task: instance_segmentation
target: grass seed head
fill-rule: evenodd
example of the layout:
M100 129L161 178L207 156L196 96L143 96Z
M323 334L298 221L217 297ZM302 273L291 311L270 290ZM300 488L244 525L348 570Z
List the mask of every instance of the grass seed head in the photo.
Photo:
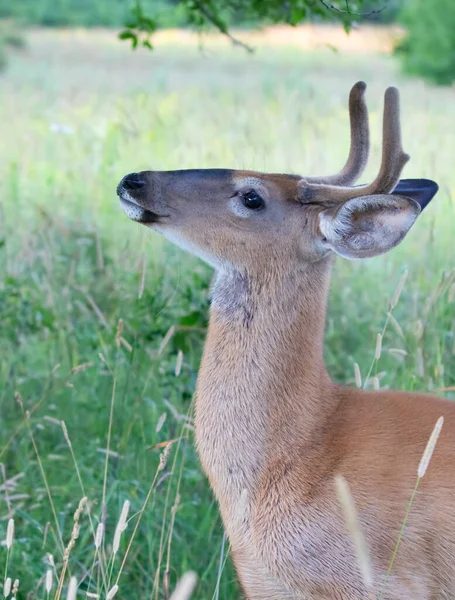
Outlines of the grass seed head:
M114 555L116 555L119 549L121 537L122 532L118 525L117 526L115 530L113 542L113 546L112 551Z
M51 589L52 591L53 579L53 573L52 569L48 569L46 573L45 584L45 588L47 593L50 593Z
M101 521L101 523L99 523L96 530L95 539L95 549L99 549L102 543L104 535L104 525Z
M179 377L178 376L180 375L183 362L183 354L182 350L179 349L176 362L175 369L175 376Z
M76 577L71 577L68 587L67 594L67 600L76 600L77 592L77 581Z
M162 428L165 421L167 417L167 413L163 413L159 418L156 427L156 432L158 433Z
M197 577L194 572L188 571L190 572L185 573L178 583L170 599L171 600L189 600L196 586L197 582Z
M129 500L125 500L123 505L118 524L118 526L123 533L127 527L127 520L130 508L130 502Z
M13 543L14 537L14 519L10 518L8 522L7 528L6 539L6 549L10 549Z
M83 497L80 501L78 507L75 512L74 515L74 522L78 522L87 504L87 497Z
M347 527L351 535L353 541L358 563L363 580L366 586L371 589L373 585L372 571L368 552L366 544L358 519L354 501L351 494L348 483L342 475L336 475L335 480L337 497L342 507Z
M65 423L63 420L60 422L64 437L69 447L71 448L72 446L69 436L67 428Z
M10 577L9 577L5 580L4 587L4 596L6 599L9 595L11 591L12 583L12 581Z
M172 443L168 443L161 454L160 455L160 460L158 468L158 471L163 471L166 466L172 447Z
M107 600L112 600L115 596L116 595L119 588L120 587L116 584L110 589L107 595Z
M444 417L440 416L437 421L430 437L428 441L424 452L418 467L418 477L420 478L424 477L433 453L441 431L444 421Z
M380 382L378 377L376 376L375 376L370 379L370 380L374 390L376 390L376 391L380 389Z
M362 379L359 365L357 364L359 363L355 363L354 366L354 370L356 386L359 388L363 387L362 386Z

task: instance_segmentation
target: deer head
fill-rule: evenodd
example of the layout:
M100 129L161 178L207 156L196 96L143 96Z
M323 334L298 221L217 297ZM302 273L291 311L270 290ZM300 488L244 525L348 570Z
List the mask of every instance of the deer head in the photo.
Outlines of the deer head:
M217 268L234 267L252 272L284 265L317 261L332 251L348 258L364 258L384 253L398 244L405 236L421 211L436 193L439 186L428 180L399 180L401 172L409 157L402 150L398 91L392 87L386 90L384 106L382 163L377 177L368 185L354 186L368 161L369 147L368 114L364 99L366 85L361 81L352 88L349 101L351 136L351 146L346 164L338 174L327 177L302 177L298 175L274 174L222 169L166 171L145 171L126 175L116 188L123 211L133 220L152 228Z

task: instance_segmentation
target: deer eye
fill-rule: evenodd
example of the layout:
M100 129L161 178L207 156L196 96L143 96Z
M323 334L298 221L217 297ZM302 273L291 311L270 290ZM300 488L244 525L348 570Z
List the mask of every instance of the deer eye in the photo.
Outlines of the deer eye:
M243 193L243 202L246 207L252 210L258 210L264 207L264 201L258 193L253 190Z

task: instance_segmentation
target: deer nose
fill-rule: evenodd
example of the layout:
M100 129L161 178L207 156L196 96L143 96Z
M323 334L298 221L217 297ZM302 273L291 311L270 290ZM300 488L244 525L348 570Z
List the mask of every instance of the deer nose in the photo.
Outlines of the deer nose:
M145 186L146 182L142 179L140 173L130 173L124 177L121 183L122 187L127 190L136 190L141 188Z

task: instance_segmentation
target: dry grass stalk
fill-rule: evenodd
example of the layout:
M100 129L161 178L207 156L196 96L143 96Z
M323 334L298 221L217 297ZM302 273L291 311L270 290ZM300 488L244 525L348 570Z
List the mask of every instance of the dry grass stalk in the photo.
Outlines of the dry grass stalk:
M178 583L172 595L171 596L170 600L189 600L196 586L197 582L197 577L194 572L188 571L190 572L185 573Z
M138 294L138 298L140 299L142 298L145 286L146 266L146 257L145 253L144 253L141 259L140 268L140 276Z
M60 423L64 436L65 439L70 449L72 448L72 444L71 443L66 425L64 421L62 420Z
M158 354L159 355L161 355L165 348L168 343L174 334L175 332L175 326L171 326L167 332L161 343L159 347Z
M56 425L61 426L61 421L51 416L45 415L43 418L43 420L49 421L48 422Z
M52 512L59 542L63 552L64 550L64 544L59 522L49 485L35 439L30 422L30 418L35 409L34 407L31 412L24 409L22 398L20 394L16 391L15 397L22 411L24 418L24 422L28 430L38 464ZM39 402L35 407L39 406Z
M417 350L416 359L416 366L418 375L423 378L425 374L424 361L422 348L418 346Z
M156 426L156 432L158 433L162 428L167 417L167 413L163 413L159 418L159 419Z
M75 374L83 371L93 366L93 363L91 362L86 362L72 368L71 370L71 374Z
M379 600L383 599L385 590L387 586L393 567L406 527L407 523L414 500L416 496L421 479L425 474L432 456L442 428L444 420L441 415L437 421L428 441L417 470L417 479L407 507L405 515L389 566L380 591L378 597Z
M425 328L423 323L421 320L417 320L414 327L414 333L417 339L420 341L424 333Z
M163 471L166 466L170 453L172 449L172 442L169 442L166 446L162 453L160 455L160 459L158 468L158 472Z
M79 520L87 504L87 497L83 497L80 501L77 509L76 510L74 514L74 521L76 524Z
M97 268L100 272L104 270L104 260L102 248L101 241L98 230L95 231L96 247L97 264Z
M131 353L133 349L132 345L127 342L127 341L124 337L120 337L120 342L127 351Z
M166 569L163 575L163 583L162 581L164 600L169 600L170 582L170 574L168 570Z
M124 327L123 320L119 319L116 333L115 342L117 349L119 349L121 344L121 338L123 333Z
M147 493L146 497L140 510L138 514L138 517L134 526L133 531L126 550L124 554L122 562L119 570L117 576L115 584L117 585L121 576L123 569L125 565L135 537L143 516L145 510L149 502L151 496L156 484L159 473L159 468L157 468L155 475ZM103 510L105 505L103 504Z
M389 313L389 318L390 322L399 336L403 339L404 339L404 333L402 328L392 313Z
M102 353L98 353L98 355L101 361L106 365L109 370L110 370L110 368L108 364L106 359Z
M424 452L418 467L418 476L420 479L424 477L435 448L437 442L443 426L444 420L443 416L438 418L432 433L428 441Z
M375 359L378 360L380 359L382 350L382 334L378 333L377 336L376 346L375 353Z
M58 589L57 588L56 598L60 598L61 592L62 590L66 572L68 565L71 552L75 545L76 540L78 539L80 530L79 521L82 514L87 504L87 497L83 497L80 501L78 507L75 512L73 518L74 522L72 531L70 539L68 544L64 550L63 557L63 563L62 570L60 575Z
M110 330L111 328L100 308L98 306L94 300L91 295L87 294L85 296L88 302L93 310L97 316L100 322L105 328Z
M449 302L453 302L455 298L455 283L453 283L450 288L449 291L448 296L448 300Z
M363 580L367 588L371 589L373 585L373 581L372 570L370 562L366 543L360 527L354 501L351 494L348 483L342 475L336 475L335 480L337 496L343 510L348 529L351 534L354 545L358 563Z
M402 292L408 276L408 270L405 270L399 282L393 297L391 301L391 309L395 308L398 302Z

